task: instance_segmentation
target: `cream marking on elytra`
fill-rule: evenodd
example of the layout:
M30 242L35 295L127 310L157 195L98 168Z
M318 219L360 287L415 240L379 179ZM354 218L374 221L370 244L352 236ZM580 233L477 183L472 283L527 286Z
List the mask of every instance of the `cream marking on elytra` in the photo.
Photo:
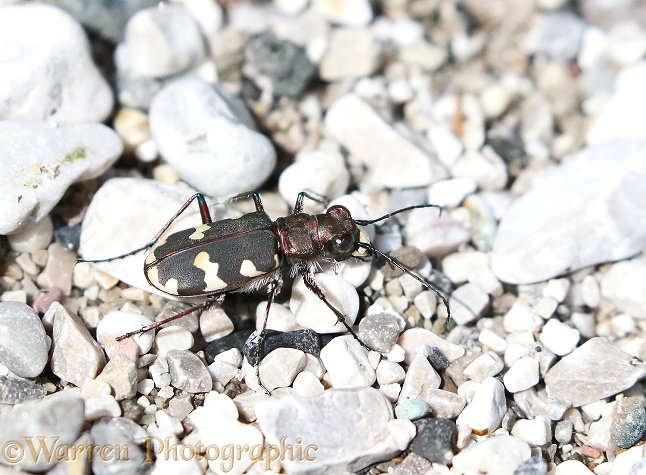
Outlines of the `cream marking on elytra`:
M145 264L152 264L156 259L154 252L150 252L146 258L145 260Z
M199 240L204 238L204 232L211 226L208 224L203 224L195 227L195 232L188 237L191 240Z
M219 263L210 262L209 254L203 250L202 252L198 253L194 261L194 265L205 272L205 281L206 287L203 291L208 292L222 289L227 287L228 284L218 277Z
M174 278L169 279L164 285L159 280L158 267L150 267L147 272L148 277L153 286L170 294L174 295L178 295L178 280Z
M265 274L265 272L259 271L257 269L251 260L246 259L242 261L240 272L241 275L252 278L261 275Z
M276 267L277 269L280 265L280 259L278 254L274 254L274 259Z

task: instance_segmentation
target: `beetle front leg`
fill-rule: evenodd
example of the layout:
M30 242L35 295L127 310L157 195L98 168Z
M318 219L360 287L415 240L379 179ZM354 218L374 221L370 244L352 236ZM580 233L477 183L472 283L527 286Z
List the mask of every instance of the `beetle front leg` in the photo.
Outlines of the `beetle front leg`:
M358 336L346 322L346 316L332 305L326 297L314 279L311 273L305 270L300 273L303 278L306 287L325 303L328 308L334 313L337 318L338 322L342 323L350 334L368 351L372 351Z

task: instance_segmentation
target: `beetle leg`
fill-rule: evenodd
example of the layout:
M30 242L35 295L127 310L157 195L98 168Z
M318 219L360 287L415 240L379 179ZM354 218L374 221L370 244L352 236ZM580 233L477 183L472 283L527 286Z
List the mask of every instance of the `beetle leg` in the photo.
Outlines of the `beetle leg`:
M242 193L226 197L226 201L229 202L236 201L242 199L252 198L255 205L256 211L260 212L264 212L264 208L259 193L255 192L244 192Z
M306 197L311 200L324 206L326 206L329 201L325 196L318 194L309 189L310 193L303 191L298 193L295 205L293 211L294 214L301 213L303 210L303 206L304 198ZM320 195L318 197L312 196L314 194Z
M256 371L256 376L259 384L264 391L270 396L270 391L264 386L260 378L259 369L262 352L262 346L265 340L267 323L269 316L269 311L275 297L278 292L279 286L278 280L273 280L268 285L268 299L265 311L264 319L261 331L260 331L257 344L254 364Z
M204 196L202 193L196 193L187 200L184 204L156 234L150 242L139 248L124 254L104 259L78 259L77 262L91 262L89 263L106 262L123 258L137 253L144 250L152 247L168 229L172 224L186 209L195 199L197 199L203 224L209 224L213 222Z
M329 302L311 274L306 271L302 271L301 275L307 288L313 292L318 298L322 300L331 311L336 315L338 322L342 323L350 334L368 351L374 351L364 343L346 322L346 316L338 310Z
M212 302L206 302L201 304L191 307L186 310L166 319L144 326L140 329L129 332L116 338L116 341L120 341L138 334L146 332L164 325L172 321L176 320L193 312L197 310L203 309Z

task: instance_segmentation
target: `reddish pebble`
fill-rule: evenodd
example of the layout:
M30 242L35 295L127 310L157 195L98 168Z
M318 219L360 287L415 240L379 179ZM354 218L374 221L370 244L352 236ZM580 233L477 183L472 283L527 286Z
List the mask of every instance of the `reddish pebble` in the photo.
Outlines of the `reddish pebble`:
M31 306L38 312L43 313L47 312L52 303L56 302L60 302L63 292L59 287L52 287L50 288L41 290Z
M602 455L601 451L597 449L587 445L583 445L581 449L581 455L594 459L601 457Z
M135 362L137 361L138 351L138 346L136 342L131 338L129 338L119 341L113 338L109 338L111 339L106 340L104 346L105 351L109 359L113 359L114 356L118 354L122 354L131 360Z

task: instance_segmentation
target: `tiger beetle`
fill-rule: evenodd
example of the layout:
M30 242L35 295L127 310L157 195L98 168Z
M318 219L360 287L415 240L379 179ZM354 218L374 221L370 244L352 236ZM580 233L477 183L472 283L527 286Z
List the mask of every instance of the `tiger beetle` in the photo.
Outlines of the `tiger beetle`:
M373 246L366 232L359 227L379 222L397 214L419 208L440 207L436 205L416 205L403 208L372 220L354 219L346 206L333 205L324 213L312 215L303 212L303 203L305 198L321 203L319 199L305 192L299 193L292 214L272 221L265 211L259 194L254 192L237 195L232 200L251 196L255 205L255 211L238 217L213 222L203 193L194 193L146 245L127 253L106 259L79 259L78 262L105 262L126 257L147 249L152 249L144 262L144 271L147 281L158 290L176 297L207 296L207 302L190 308L167 319L156 322L120 336L120 340L154 329L202 308L214 301L221 301L228 292L249 292L266 288L268 297L262 329L258 336L254 366L257 373L270 307L281 287L283 272L288 271L291 277L301 275L306 287L325 303L352 336L368 349L348 324L344 315L331 304L313 277L317 264L323 261L344 261L350 258L366 259L372 253L382 257L391 265L410 275L435 294L443 302L450 320L449 304L443 294L431 284ZM172 234L163 240L159 239L194 200L198 202L202 224Z

